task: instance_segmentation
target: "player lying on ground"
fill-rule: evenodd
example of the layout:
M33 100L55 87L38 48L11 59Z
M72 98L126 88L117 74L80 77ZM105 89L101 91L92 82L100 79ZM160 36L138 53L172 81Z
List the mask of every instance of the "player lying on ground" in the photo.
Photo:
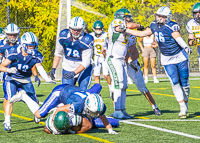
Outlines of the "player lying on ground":
M111 135L112 134L117 134L116 132L112 130L112 127L104 114L106 110L106 106L103 101L101 97L98 95L100 92L102 87L100 84L96 84L91 87L87 92L81 90L80 87L75 86L73 85L63 84L55 87L45 101L41 107L33 100L27 95L25 91L22 90L10 99L10 103L13 103L21 100L25 102L33 114L38 118L43 118L47 116L51 109L56 108L57 108L53 117L54 119L55 114L60 111L65 111L71 113L78 114L82 116L86 116L88 118L95 118L100 117L104 125ZM57 107L60 103L61 103L65 104L63 105L65 106Z
M100 118L95 118L89 121L89 119L76 114L68 113L64 111L60 111L54 116L54 120L53 117L53 115L54 113L50 115L47 119L45 123L44 131L50 134L59 134L68 133L72 134L79 133L83 133L89 130L93 127L100 128L105 128L103 123L101 122ZM112 127L117 127L119 126L119 122L115 119L111 118L108 118L109 121L112 125Z

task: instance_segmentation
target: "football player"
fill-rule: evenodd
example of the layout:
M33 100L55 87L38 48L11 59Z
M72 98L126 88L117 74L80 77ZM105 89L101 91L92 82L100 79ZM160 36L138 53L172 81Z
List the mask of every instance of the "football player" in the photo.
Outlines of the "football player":
M179 32L180 28L178 24L175 22L171 21L171 17L172 15L170 9L164 6L160 8L156 12L155 16L155 20L150 24L150 29L146 29L145 31L136 31L129 29L128 30L124 24L120 24L120 28L124 33L128 33L136 36L143 37L153 34L155 35L155 38L158 43L161 53L161 64L162 64L169 79L172 87L173 92L180 106L180 110L179 117L182 118L186 118L186 116L188 109L186 102L187 103L189 96L190 89L189 82L189 59L188 54L192 53L192 49L188 46L182 38Z
M186 29L187 30L189 34L188 37L188 44L191 46L196 46L197 48L197 50L199 54L199 72L200 70L200 39L199 41L200 35L200 24L199 26L200 22L200 2L199 2L195 4L193 8L193 19L192 19L187 22Z
M125 57L127 52L127 43L128 45L127 37L126 33L122 33L120 29L120 24L123 23L126 25L126 18L128 18L132 19L132 16L130 12L126 9L122 8L122 9L117 10L114 15L114 19L109 26L108 33L108 49L106 53L106 60L109 70L110 76L111 74L112 83L114 94L114 106L115 110L113 114L114 119L115 118L123 119L134 118L128 114L125 109L126 98L127 80L127 66L125 61ZM135 28L139 28L141 26L137 23Z
M73 85L66 84L62 84L55 87L45 101L41 107L33 100L28 96L24 90L22 90L10 99L10 103L21 101L21 100L25 102L33 114L38 118L43 118L47 116L50 111L54 108L56 108L56 111L53 116L54 119L55 114L60 111L63 111L84 116L88 118L95 118L99 117L102 121L107 130L108 130L109 134L117 134L112 128L111 124L109 122L104 114L106 110L106 106L103 101L101 97L102 96L97 95L100 93L101 89L102 88L100 84L96 84L92 86L88 92L83 91L81 88ZM60 103L61 103L65 104L63 106L57 107Z
M135 36L131 35L130 34L128 38L129 44L128 52L127 54L126 61L128 62L127 65L127 69L128 75L134 82L139 91L143 94L151 105L153 109L156 116L157 116L161 115L161 111L158 109L157 104L156 104L152 94L151 93L147 88L144 81L143 76L143 74L140 67L138 60L139 55L138 51L136 47L136 43L137 39Z
M10 116L12 112L12 104L9 104L9 100L13 95L15 95L19 88L20 88L26 91L30 97L31 98L35 101L38 102L38 100L36 96L34 87L31 81L30 77L32 74L32 69L35 64L37 68L42 77L48 82L52 82L54 83L48 76L46 72L43 68L41 64L43 57L40 52L37 51L38 45L39 44L37 38L34 34L30 32L27 32L22 35L21 43L22 41L22 47L18 45L15 45L11 47L8 51L12 51L12 53L8 54L5 60L1 63L0 67L0 71L4 72L8 72L5 78L6 84L4 84L4 90L5 94L4 96L5 100L3 100L8 102L8 104L4 103L4 109L8 115L10 118ZM11 118L7 119L7 115L5 113L4 130L7 131L11 131L11 126L10 119ZM12 42L15 42L17 34L16 35L10 37L16 37L11 39ZM4 46L8 46L10 45L6 45Z
M94 22L93 27L93 31L95 31L89 34L92 35L94 39L94 69L95 83L100 83L100 79L101 69L102 69L104 77L105 77L109 87L110 94L112 94L111 84L111 80L106 64L105 60L107 47L107 33L102 30L104 30L104 26L102 22L103 21L98 20Z
M91 63L93 51L93 45L94 41L93 36L92 36L88 34L84 33L85 28L85 24L84 20L80 17L76 17L72 18L69 25L69 29L65 29L60 32L59 37L59 45L55 50L54 58L53 63L52 69L50 72L50 77L55 80L54 74L60 60L63 54L64 56L62 66L63 70L62 71L62 84L66 84L75 85L76 81L78 81L78 84L81 89L85 91L87 90L90 84L92 72L92 65Z
M81 115L76 115L72 113L68 113L64 111L60 111L53 117L54 113L52 114L46 119L45 124L44 131L50 134L59 134L68 133L72 134L79 133L83 133L91 129L92 127L92 125L90 121L84 117L80 116Z

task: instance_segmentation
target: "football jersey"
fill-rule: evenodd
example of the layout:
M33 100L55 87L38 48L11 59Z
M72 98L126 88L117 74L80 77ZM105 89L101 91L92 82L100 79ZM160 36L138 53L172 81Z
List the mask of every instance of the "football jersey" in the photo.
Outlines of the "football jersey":
M31 76L32 75L32 71L31 70L33 66L37 63L42 63L43 59L43 58L42 54L38 51L34 54L36 55L31 55L29 54L28 56L24 56L23 57L22 52L18 53L15 51L18 49L14 49L16 50L13 50L13 54L8 55L7 60L8 58L11 62L11 67L16 67L18 71L14 74L8 73L8 76L16 78L27 78Z
M85 33L80 37L79 38L78 40L72 41L71 36L69 30L70 29L65 29L61 31L59 37L59 42L62 47L63 47L64 51L64 55L66 59L74 61L82 61L82 54L83 50L84 50L88 49L93 48L93 43L94 39L93 36L90 35Z
M115 58L120 58L124 59L126 55L127 51L127 46L128 40L127 42L128 35L124 33L117 32L115 29L116 27L122 23L124 23L124 21L120 19L114 19L109 26L108 33L108 49L106 53L107 58L112 55Z
M194 35L197 40L198 41L197 46L200 47L200 40L199 42L200 36L200 24L198 23L193 19L192 19L189 21L188 22L186 25L186 30L187 30L189 34L194 34Z
M95 32L90 33L90 35L92 35L94 39L94 55L95 55L99 56L104 57L102 53L101 52L102 49L107 49L107 33L103 31L102 35L100 37L96 37L95 34Z
M153 33L157 42L158 42L159 48L161 52L164 56L172 56L178 54L182 49L182 48L176 41L172 36L171 34L176 31L179 31L180 29L179 25L176 23L172 21L166 24L159 24L154 21L150 24L151 31L153 32Z
M60 100L63 104L68 105L66 104L71 104L69 109L71 113L80 114L82 114L83 111L85 106L85 99L86 99L88 95L87 96L86 92L82 91L81 90L80 88L72 85L67 85L63 86L63 88L60 93Z
M50 132L55 134L59 134L63 132L64 133L68 131L60 131L57 129L55 127L52 121L53 119L53 114L52 114L46 119L45 124L45 125ZM69 121L70 123L69 128L73 126L76 126L81 125L82 121L82 117L81 116L70 113L68 113Z

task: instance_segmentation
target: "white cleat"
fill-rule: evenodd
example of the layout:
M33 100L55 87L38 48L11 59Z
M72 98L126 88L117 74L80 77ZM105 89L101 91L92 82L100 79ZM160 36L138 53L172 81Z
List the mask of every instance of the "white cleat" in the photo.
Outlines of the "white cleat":
M145 79L144 82L147 83L148 83L148 79Z
M179 117L182 118L186 118L187 111L187 107L185 106L180 106L180 110Z
M27 92L23 91L25 90L22 90L20 91L12 97L9 101L11 103L13 103L18 102L22 100L22 95Z
M6 123L4 120L3 124L4 126L4 130L8 132L12 131L11 130L11 124L10 123Z
M37 125L40 121L40 118L38 118L35 116L34 115L34 120Z
M158 79L154 79L154 83L159 83Z

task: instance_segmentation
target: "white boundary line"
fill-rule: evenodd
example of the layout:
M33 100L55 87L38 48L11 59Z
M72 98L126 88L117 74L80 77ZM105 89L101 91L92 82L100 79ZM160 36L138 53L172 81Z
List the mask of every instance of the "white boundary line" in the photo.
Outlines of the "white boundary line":
M200 139L200 137L199 136L191 135L186 133L170 130L166 129L153 126L139 123L128 121L123 120L125 121L120 120L122 121L118 121L121 122L134 125L139 126L145 127L148 128L157 130L161 131L175 134L188 137L196 139Z

